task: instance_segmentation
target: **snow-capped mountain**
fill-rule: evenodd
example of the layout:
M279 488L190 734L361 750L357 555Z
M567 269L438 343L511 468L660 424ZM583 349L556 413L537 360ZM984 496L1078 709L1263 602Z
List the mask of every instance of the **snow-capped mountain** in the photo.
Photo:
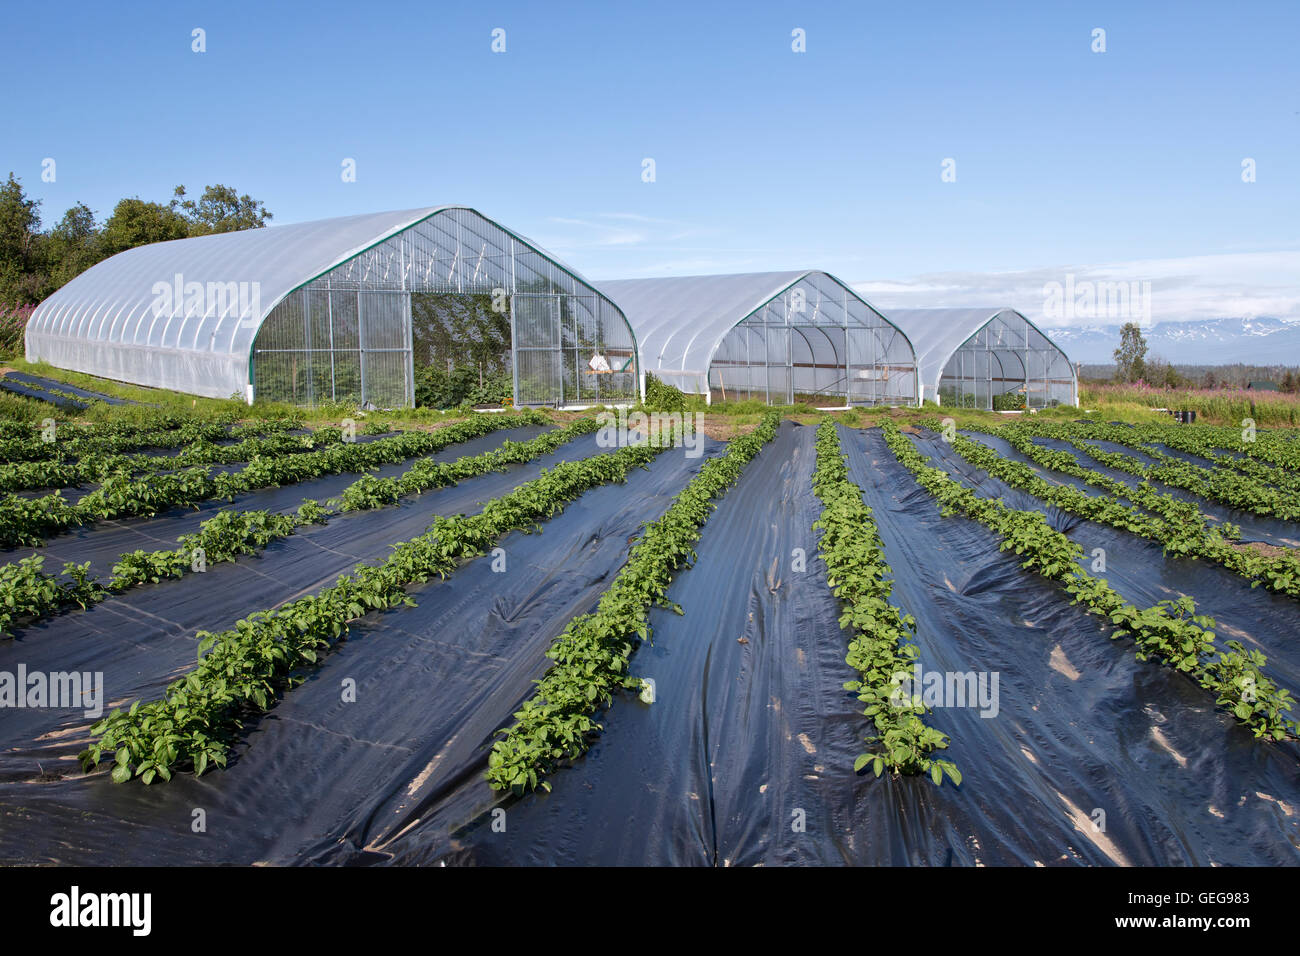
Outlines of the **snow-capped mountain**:
M1271 317L1231 318L1157 323L1142 329L1148 347L1147 358L1158 356L1173 364L1213 365L1238 363L1255 364L1300 364L1300 322ZM1113 352L1119 345L1121 324L1044 328L1045 332L1076 362L1103 364L1113 362Z

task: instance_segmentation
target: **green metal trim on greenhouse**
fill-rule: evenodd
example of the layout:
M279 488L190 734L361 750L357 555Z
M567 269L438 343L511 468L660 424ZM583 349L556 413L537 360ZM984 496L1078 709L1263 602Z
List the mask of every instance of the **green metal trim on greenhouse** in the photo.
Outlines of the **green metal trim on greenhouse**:
M130 249L90 268L40 304L26 327L27 360L131 383L220 398L239 397L313 406L332 401L398 408L414 404L414 360L424 334L456 339L475 334L446 303L487 300L510 336L509 365L515 404L566 406L634 401L642 392L636 339L620 308L579 275L532 242L465 206L443 206L347 217L156 243Z
M1032 409L1079 404L1076 369L1064 351L1023 314L1013 309L983 308L891 309L888 314L917 344L922 399L942 405L990 410Z
M687 393L704 395L708 401L755 399L773 404L807 402L819 405L917 405L917 367L913 345L906 334L840 280L822 271L801 271L636 279L601 282L600 287L626 314L640 343L641 361L648 372Z

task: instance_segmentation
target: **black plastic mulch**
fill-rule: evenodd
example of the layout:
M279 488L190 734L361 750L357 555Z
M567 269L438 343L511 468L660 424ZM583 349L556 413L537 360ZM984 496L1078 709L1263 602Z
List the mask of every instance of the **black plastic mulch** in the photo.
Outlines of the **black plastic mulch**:
M703 531L697 565L679 574L668 594L686 613L653 612L654 645L639 649L632 670L657 682L657 702L649 706L626 694L602 717L606 730L588 756L552 777L554 791L502 802L504 832L484 808L457 829L433 818L392 843L393 863L757 865L798 863L926 865L1299 862L1295 749L1261 746L1225 715L1212 712L1199 688L1154 666L1141 664L1056 587L1027 575L986 529L962 518L941 518L933 501L894 460L876 432L842 431L852 473L876 515L896 580L895 600L918 618L921 661L927 670L999 672L999 711L987 719L975 708L942 708L932 722L954 738L950 754L966 776L960 790L916 778L878 779L851 771L868 726L853 695L843 691L845 642L810 527L820 508L810 489L813 430L785 423L776 442L752 463ZM807 572L791 570L795 547L807 554Z
M639 648L631 670L657 682L654 705L622 693L602 718L606 728L589 755L550 777L555 790L516 800L495 795L482 779L489 742L546 667L543 651L572 615L590 609L625 558L628 536L667 507L698 464L670 451L626 484L590 491L534 536L512 535L505 542L508 571L495 574L489 555L415 594L420 606L373 616L251 730L230 770L153 787L111 785L103 775L40 783L8 777L0 785L0 860L11 862L533 863L836 864L1295 864L1300 861L1300 792L1295 747L1260 744L1186 679L1134 655L1055 586L1024 571L988 529L961 517L941 517L934 501L893 458L877 431L841 431L852 475L873 510L895 578L894 600L917 618L920 661L927 671L998 673L997 715L983 717L978 707L940 707L930 720L954 740L949 755L966 775L962 786L852 773L868 723L842 682L852 677L811 526L820 510L812 491L813 429L786 423L721 503L701 535L696 566L678 573L669 595L685 612L653 611L653 645ZM79 749L79 721L70 718L41 743L56 761ZM1161 561L1142 579L1119 541L1110 541L1127 576L1116 587L1160 586ZM34 749L6 731L0 766L30 770ZM207 833L191 832L194 809L206 810ZM358 702L343 703L340 688L355 679ZM794 570L800 548L807 570Z
M249 492L231 500L221 499L208 500L192 508L174 508L153 517L102 521L50 537L40 549L23 548L0 551L0 560L12 561L33 553L45 555L47 567L61 567L64 561L90 562L92 573L107 574L120 555L135 550L156 550L176 547L178 536L196 531L199 525L223 510L266 510L276 512L293 512L308 498L323 500L338 495L362 475L357 472L345 472L306 481ZM448 461L497 448L506 440L525 441L546 430L538 426L526 426L518 429L504 429L449 446L431 455L408 459L370 472L379 477L393 477L403 473L422 457L437 461ZM594 440L566 445L585 450L576 453L589 455L595 447Z
M365 862L378 857L365 846L391 837L434 804L457 819L488 791L481 778L493 732L505 723L546 667L545 650L573 615L590 609L625 557L629 541L642 523L662 513L704 460L670 450L626 482L590 490L535 534L511 534L502 541L507 570L494 572L491 554L411 593L419 605L368 617L297 687L252 726L229 769L196 778L184 774L165 786L113 785L103 773L83 778L74 763L89 721L67 710L4 726L0 762L0 859L7 862L154 863L213 862ZM519 483L550 460L424 495L408 506L358 514L286 540L281 552L153 589L168 598L168 620L136 633L129 619L148 620L163 608L143 609L144 593L60 621L103 617L99 636L38 634L0 649L0 670L24 659L30 668L103 669L113 700L158 695L167 677L193 662L195 625L216 629L240 615L328 583L358 553L381 559L386 545L422 532L431 514L465 511ZM564 449L565 460L600 451L592 435ZM201 836L191 832L192 809L205 808L209 830ZM357 703L342 702L343 681L356 681ZM321 558L345 549L351 553L327 567ZM259 581L261 568L274 579Z
M11 371L3 375L6 380L15 381L22 384L34 386L39 389L54 389L77 397L100 402L111 405L138 405L142 403L116 397L100 392L86 389L63 382L29 374L17 371Z
M85 410L89 404L37 389L29 387L19 382L12 380L7 377L0 377L0 390L16 395L40 401L59 408L77 411Z

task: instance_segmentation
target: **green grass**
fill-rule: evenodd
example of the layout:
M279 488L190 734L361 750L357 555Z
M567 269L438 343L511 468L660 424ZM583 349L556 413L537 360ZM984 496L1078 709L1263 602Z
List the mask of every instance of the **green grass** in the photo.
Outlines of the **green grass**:
M1300 427L1300 396L1288 393L1234 389L1172 389L1154 388L1142 385L1117 385L1092 383L1080 385L1080 399L1085 408L1098 404L1106 408L1147 409L1162 408L1197 411L1198 420L1213 424L1238 425L1246 418L1253 419L1258 426L1279 427Z
M83 411L55 410L46 403L0 392L0 415L11 420L38 421L46 417L92 422L112 421L142 424L170 415L181 415L197 419L233 422L270 418L293 418L310 427L337 424L344 418L351 418L360 423L378 422L396 428L433 424L466 418L471 413L467 408L442 411L419 409L363 412L354 403L327 403L312 410L287 404L259 401L250 406L241 400L204 398L169 390L130 385L54 367L45 362L31 363L19 357L7 361L14 369L116 397L146 404L131 406L115 406L96 402Z
M1156 408L1194 409L1204 423L1239 425L1243 418L1252 417L1260 427L1300 428L1300 399L1292 395L1216 390L1168 391L1144 388L1086 384L1081 387L1081 408L1064 406L1027 414L999 413L927 403L923 408L856 407L831 413L834 419L850 427L869 427L887 418L905 424L929 417L952 418L958 427L997 427L1026 418L1043 421L1073 421L1081 418L1137 423L1170 423L1171 415ZM15 369L158 407L94 405L82 412L56 411L44 403L0 392L0 419L34 421L53 416L61 420L116 421L144 424L161 416L176 415L228 422L291 416L309 427L337 424L346 418L396 429L428 426L465 418L474 413L469 407L442 411L423 408L364 412L351 403L331 403L311 410L285 404L259 402L251 407L239 400L204 398L166 390L132 386L15 358L6 362ZM705 403L703 396L685 396L683 410L725 420L737 429L757 425L768 411L815 426L825 414L809 403L770 407L756 400ZM636 410L651 411L647 406L638 405Z

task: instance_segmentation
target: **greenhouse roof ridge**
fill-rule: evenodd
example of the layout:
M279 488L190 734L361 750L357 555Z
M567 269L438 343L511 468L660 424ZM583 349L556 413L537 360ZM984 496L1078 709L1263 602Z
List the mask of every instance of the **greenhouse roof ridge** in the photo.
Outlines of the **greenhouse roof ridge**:
M843 281L819 269L666 277L652 277L596 282L597 288L619 306L636 332L646 369L706 371L719 343L737 324L807 276L824 276L888 321L888 317L876 310Z

